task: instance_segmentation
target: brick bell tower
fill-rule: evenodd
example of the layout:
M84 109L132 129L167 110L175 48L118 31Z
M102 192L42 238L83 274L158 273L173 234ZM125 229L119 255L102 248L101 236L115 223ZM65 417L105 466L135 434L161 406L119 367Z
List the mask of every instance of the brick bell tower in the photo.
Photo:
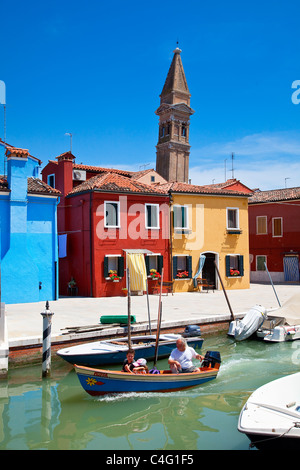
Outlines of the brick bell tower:
M173 59L162 91L160 97L160 105L156 112L159 117L159 132L158 143L156 147L157 151L156 164L156 171L167 180L188 183L189 175L189 156L190 152L189 137L189 131L190 117L194 112L190 106L190 95L181 59L181 50L177 47L174 51Z

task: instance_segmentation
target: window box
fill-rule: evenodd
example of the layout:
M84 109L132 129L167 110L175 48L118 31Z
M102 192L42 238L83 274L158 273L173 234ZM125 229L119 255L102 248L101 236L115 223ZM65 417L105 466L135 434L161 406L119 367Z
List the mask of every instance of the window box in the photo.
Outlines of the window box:
M151 280L157 280L161 278L161 274L163 266L163 256L159 254L156 254L152 255L146 255L145 257L145 261L147 277Z
M124 259L125 258L120 255L106 255L104 258L104 278L109 281L114 281L119 282L122 278L124 275Z
M244 276L244 265L243 256L241 255L227 255L225 259L226 267L226 277L235 278Z
M173 279L176 280L188 279L192 278L192 256L182 255L176 255L178 256L173 256Z
M242 230L238 229L227 229L227 234L241 234L242 232Z

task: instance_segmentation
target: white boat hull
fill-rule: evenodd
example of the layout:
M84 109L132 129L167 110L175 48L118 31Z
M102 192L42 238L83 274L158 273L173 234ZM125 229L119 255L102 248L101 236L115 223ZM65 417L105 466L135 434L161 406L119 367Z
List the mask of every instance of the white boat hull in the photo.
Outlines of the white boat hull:
M300 441L300 372L273 381L259 388L251 395L241 411L238 424L238 430L248 436L254 446L260 449L274 448L275 449L299 449Z
M281 325L283 326L278 326L272 329L268 329L262 328L258 329L256 333L257 337L267 342L281 342L299 340L300 338L300 325L291 326L287 325Z

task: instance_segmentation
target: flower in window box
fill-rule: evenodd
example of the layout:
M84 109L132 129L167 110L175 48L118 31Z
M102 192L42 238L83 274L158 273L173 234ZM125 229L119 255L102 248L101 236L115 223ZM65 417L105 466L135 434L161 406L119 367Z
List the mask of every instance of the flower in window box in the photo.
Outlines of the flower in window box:
M156 280L161 278L161 276L159 272L155 269L151 269L150 272L150 277L152 280Z
M188 278L189 276L189 275L188 271L180 271L178 272L176 277L179 278Z
M117 271L115 270L110 270L109 273L109 278L113 281L119 281L121 278L117 275Z
M230 275L233 276L239 276L240 274L240 272L238 270L234 269L230 269Z

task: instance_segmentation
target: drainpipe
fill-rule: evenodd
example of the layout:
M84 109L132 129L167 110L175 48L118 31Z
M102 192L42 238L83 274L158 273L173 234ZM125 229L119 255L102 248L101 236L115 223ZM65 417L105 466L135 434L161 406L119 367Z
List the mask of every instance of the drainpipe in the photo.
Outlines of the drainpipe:
M90 191L90 234L90 296L93 297L93 263L92 265L93 259L93 254L92 239L93 241L92 232L92 191Z
M170 243L170 269L171 279L169 280L173 281L173 267L172 256L173 258L172 251L172 209L171 211L173 202L172 194L170 194L170 221L169 219L170 225L170 237L169 235ZM172 295L173 293L173 282L172 284Z

